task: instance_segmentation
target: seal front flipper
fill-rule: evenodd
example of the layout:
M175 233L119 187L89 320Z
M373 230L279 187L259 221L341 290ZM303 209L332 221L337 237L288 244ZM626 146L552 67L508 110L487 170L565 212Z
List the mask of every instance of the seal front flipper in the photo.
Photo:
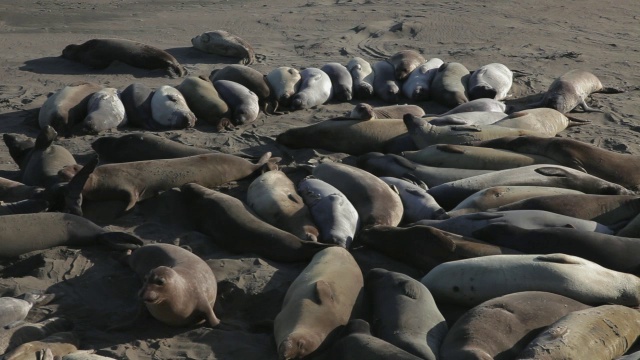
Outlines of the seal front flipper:
M550 254L537 256L534 260L538 261L549 262L564 264L584 264L584 261L580 261L579 262L580 258L560 253Z
M79 171L76 173L66 187L65 192L65 212L75 215L81 216L83 215L82 206L82 191L89 177L95 169L98 163L98 156L96 155Z
M138 237L134 235L123 232L106 232L96 236L96 240L100 243L104 244L113 249L118 250L133 250L138 248L145 243Z
M541 167L534 170L535 172L545 176L554 177L567 177L567 172L564 170L560 168L550 167Z
M323 280L316 281L315 287L317 299L317 303L321 305L324 304L332 303L336 301L334 293L329 283Z

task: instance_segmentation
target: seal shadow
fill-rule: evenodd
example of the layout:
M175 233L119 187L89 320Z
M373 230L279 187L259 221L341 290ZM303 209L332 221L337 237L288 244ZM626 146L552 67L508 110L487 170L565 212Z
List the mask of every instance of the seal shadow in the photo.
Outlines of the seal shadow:
M19 68L21 70L39 74L77 75L96 74L112 75L129 74L136 78L157 77L170 77L164 69L152 70L137 68L118 61L112 62L109 66L104 69L97 69L91 68L81 63L66 59L60 56L55 57L46 57L35 59L25 61L24 65Z

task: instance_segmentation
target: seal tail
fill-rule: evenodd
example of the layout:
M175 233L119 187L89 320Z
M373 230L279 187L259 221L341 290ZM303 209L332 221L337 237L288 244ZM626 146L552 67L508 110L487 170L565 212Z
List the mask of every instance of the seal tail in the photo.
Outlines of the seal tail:
M82 192L89 177L95 169L98 163L98 157L97 155L89 161L68 183L65 194L65 211L75 215L82 216Z
M567 127L571 127L576 126L590 124L591 122L592 121L580 119L573 116L566 114L562 114L565 116L569 119L569 123Z

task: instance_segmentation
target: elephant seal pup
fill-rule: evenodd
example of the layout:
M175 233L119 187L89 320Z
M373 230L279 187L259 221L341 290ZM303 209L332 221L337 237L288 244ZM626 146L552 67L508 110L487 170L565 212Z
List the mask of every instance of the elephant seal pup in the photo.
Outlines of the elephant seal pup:
M293 97L298 91L301 81L301 77L300 73L297 69L290 67L280 67L271 71L266 75L265 79L270 87L273 98L277 101L279 105L286 107L290 106Z
M26 293L24 299L20 299L11 297L0 297L0 328L9 329L21 324L28 314L31 309L34 305L44 305L51 301L56 296L53 294L44 294Z
M443 263L451 261L491 255L510 254L521 254L520 252L507 248L494 245L427 226L419 225L413 225L405 228L390 226L375 226L364 229L359 233L356 241L372 248L390 257L426 272Z
M304 203L301 197L297 194L294 183L281 171L273 170L262 174L251 183L247 191L247 203L257 215L270 224L275 226L280 229L289 232L303 240L316 241L319 234L318 230L313 222L308 208Z
M102 86L94 83L85 82L81 82L67 86L50 96L43 104L38 115L38 122L40 129L44 128L48 125L52 126L56 131L61 133L67 137L71 137L71 131L74 125L83 121L87 114L87 105L90 97L96 92L103 88Z
M60 357L74 352L78 350L79 343L79 339L75 336L73 332L57 332L43 339L24 343L3 355L3 360L16 360L37 359L38 354L43 354L47 349L52 356L51 360L55 358L53 356Z
M508 247L529 254L538 254L561 253L580 257L598 264L612 270L640 275L640 262L635 254L640 248L640 240L632 238L603 234L565 227L527 229L506 223L504 224L492 224L473 232L473 237L495 245Z
M22 183L0 177L0 201L5 202L16 202L24 200L27 200L43 196L44 188L37 186L30 186L22 184Z
M398 104L400 97L400 84L395 77L395 70L392 64L387 61L383 60L376 62L373 66L373 70L375 74L373 85L374 92L377 97L388 103Z
M151 106L153 122L151 128L152 130L171 129L180 129L194 127L197 118L189 108L182 94L175 88L167 85L163 85L154 92L151 102Z
M491 359L502 360L512 359L544 328L552 324L567 314L589 308L588 306L564 296L546 292L526 291L503 296L489 300L473 308L467 312L452 326L443 342L440 353L440 360L477 359L487 360Z
M547 328L528 344L516 358L520 360L529 359L582 359L605 360L616 359L626 353L640 335L640 314L639 310L617 305L605 305L573 312L566 315Z
M333 92L333 99L340 102L344 102L351 101L353 97L353 80L350 73L344 65L336 62L330 62L319 68L328 75L331 80Z
M439 265L422 278L421 282L428 287L436 300L452 302L456 304L472 306L499 296L522 291L546 291L566 296L586 304L596 304L609 303L636 307L640 302L640 280L637 276L607 269L593 262L574 256L556 253L545 255L500 255L453 261Z
M346 66L352 77L353 81L353 93L355 98L360 99L366 99L372 97L374 94L374 87L373 87L375 76L373 69L367 61L359 57L355 57L349 61Z
M319 148L331 151L359 155L369 152L386 152L387 147L397 139L406 134L406 127L401 119L374 119L369 121L353 120L326 120L309 126L289 129L275 137L277 142L292 148Z
M434 199L421 187L410 182L394 177L380 177L384 182L391 186L395 186L399 193L404 208L403 215L403 220L408 223L413 223L420 220L427 219L433 219L438 218L446 213Z
M215 151L196 147L183 144L179 142L170 140L160 136L148 133L134 133L116 137L104 136L95 140L91 145L94 151L98 154L101 161L108 163L120 163L150 160L179 158L212 153L218 153Z
M467 94L468 81L469 77L469 70L462 64L455 62L449 62L441 65L435 75L430 88L430 97L440 104L453 108L469 101Z
M85 132L93 134L97 134L101 132L119 127L127 123L127 118L125 109L123 104L119 97L118 90L114 88L105 88L98 91L91 96L87 105L88 113L83 122Z
M189 108L199 120L203 120L220 130L231 121L229 119L230 113L229 106L220 96L210 80L204 76L194 77L189 76L185 78L181 84L176 88L184 97Z
M394 68L395 78L399 81L403 81L407 79L414 69L426 62L425 58L417 52L413 50L401 50L390 57L388 61Z
M347 324L358 299L363 288L363 275L358 265L348 250L340 247L331 247L318 252L307 266L290 286L286 294L280 311L274 321L274 335L280 359L292 359L303 358L312 353L320 347L328 335L340 326Z
M538 155L522 154L510 151L460 145L440 144L442 145L432 145L417 151L411 151L403 152L402 156L409 160L423 165L436 167L484 170L502 170L537 164L550 164L559 165L557 162L547 157Z
M384 269L376 268L369 271L365 278L365 291L373 308L374 327L373 332L376 336L398 347L423 359L434 360L438 359L439 349L448 331L446 321L438 309L432 295L427 288L418 281L404 274L388 271Z
M549 157L561 164L621 185L629 189L636 191L640 190L640 160L636 155L622 154L604 149L576 140L564 138L543 138L532 136L511 137L479 143L478 146L499 148L522 153L536 154Z
M73 44L66 46L62 53L62 57L79 62L94 69L103 69L109 66L113 61L119 61L134 67L152 70L161 69L165 71L172 76L182 77L187 73L183 66L171 55L167 52L158 48L141 43L124 39L91 39L82 44L78 45Z
M8 329L4 329L0 334L0 353L4 354L8 350L10 351L21 345L29 342L43 339L53 334L71 330L73 323L67 319L59 317L52 317L38 323L27 323Z
M111 232L82 217L70 214L49 212L50 213L21 214L0 216L0 225L3 230L0 234L0 257L13 258L32 251L46 249L57 246L80 246L97 244L101 243L116 248L135 248L142 244L141 240L133 235L121 232Z
M316 225L320 231L319 240L324 243L336 244L345 248L349 249L359 227L359 219L358 212L344 194L331 185L321 180L312 178L305 178L298 185L298 190L305 203L308 207Z
M471 100L482 98L488 98L498 100L505 100L512 85L513 74L508 67L500 63L492 63L481 67L470 75L469 80L468 92L470 101Z
M213 328L221 322L214 313L213 308L217 294L217 282L214 273L204 260L187 250L175 245L158 243L143 246L134 251L126 260L129 265L144 283L139 292L139 296L152 316L158 320L171 326L187 326L200 323L206 320Z
M538 132L540 136L553 137L560 132L571 126L584 125L588 121L583 121L577 122L575 118L570 119L563 114L553 109L545 108L536 108L522 111L510 114L509 116L494 123L494 125L502 126L512 128L523 129Z
M57 133L52 127L47 125L40 132L37 138L33 149L25 155L22 166L21 176L23 184L34 186L41 186L47 189L64 181L57 173L66 166L71 166L76 165L76 161L71 153L63 147L52 143L57 138Z
M292 97L291 108L295 110L307 109L315 107L323 104L330 100L333 92L331 80L325 72L317 68L310 67L305 69L300 72L301 77L301 81L298 92Z
M508 117L507 113L497 112L474 111L472 112L465 112L440 116L434 118L430 117L426 118L430 124L438 126L453 125L490 125L495 123Z
M426 115L429 116L443 116L467 112L483 111L486 112L496 112L507 113L507 106L502 102L492 99L482 98L480 99L475 99L457 106L450 110L444 113L437 115Z
M225 80L216 80L213 85L227 105L229 106L231 115L231 120L234 125L240 125L249 123L255 121L260 111L259 99L257 95L246 87L236 82Z
M129 125L146 129L153 129L153 121L151 103L154 91L145 85L140 83L132 83L123 90L120 94L120 98L124 106Z
M337 163L324 163L317 166L313 169L313 176L332 185L346 195L349 200L354 206L358 212L361 224L364 227L375 225L382 225L397 226L401 221L403 214L403 208L401 200L398 194L391 189L387 184L375 176L363 170L348 165Z
M241 38L226 31L222 30L215 30L206 32L191 39L193 47L204 52L224 56L241 58L242 64L247 65L253 64L256 60L255 53L250 44Z
M227 250L237 253L254 253L271 260L286 262L294 262L307 261L318 252L334 245L324 244L311 241L304 241L292 234L277 228L265 222L254 215L248 206L238 199L193 183L181 186L181 191L196 222L198 230L211 237L215 243Z
M531 165L513 169L502 170L465 179L454 181L430 188L429 192L443 208L450 209L458 205L461 201L476 192L494 186L542 186L568 188L590 194L617 195L631 195L632 192L617 184L606 181L596 177L567 167L555 165Z
M356 105L349 115L350 119L368 120L375 119L401 119L405 114L409 113L415 116L421 117L425 115L424 109L416 105L393 105L373 108L371 105L365 103L361 103Z
M405 97L413 101L424 101L429 99L430 95L430 87L437 70L444 62L438 58L433 58L420 65L413 70L402 86L402 91Z
M209 78L212 83L221 80L231 81L242 85L251 91L258 97L260 109L263 109L266 113L267 102L270 102L272 98L270 86L266 80L266 76L260 72L252 68L243 65L233 64L220 69L215 69L210 73Z

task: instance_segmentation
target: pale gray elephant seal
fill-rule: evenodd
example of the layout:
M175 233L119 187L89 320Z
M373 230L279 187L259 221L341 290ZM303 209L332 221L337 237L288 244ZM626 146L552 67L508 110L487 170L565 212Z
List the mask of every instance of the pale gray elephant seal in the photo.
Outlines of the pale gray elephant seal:
M160 69L167 71L170 75L182 77L186 75L186 71L182 65L171 55L165 51L149 45L125 39L93 39L79 45L69 45L63 50L62 57L75 61L80 62L92 68L103 69L107 67L114 61L119 61L134 67L153 70Z
M120 98L125 108L129 125L147 129L154 129L152 115L151 102L154 91L145 85L140 83L132 83L123 90L120 94Z
M139 292L139 296L153 317L166 324L173 326L187 326L199 323L205 320L214 327L221 323L214 313L213 307L217 294L217 282L214 273L204 260L187 250L175 245L158 243L143 246L133 252L127 259L129 265L144 283Z
M299 89L301 78L300 72L296 69L291 67L279 67L268 73L265 78L271 89L272 95L281 106L288 107L291 105L292 98Z
M118 90L114 88L104 88L93 94L89 100L87 105L88 113L84 120L84 131L88 133L97 134L104 131L113 129L127 124L127 118L124 106L119 96Z
M395 70L392 64L387 61L384 60L376 62L373 66L373 70L375 74L373 85L373 89L376 96L386 102L397 104L400 98L400 84L396 79L395 74Z
M234 125L241 125L255 121L260 112L260 101L258 96L244 85L228 80L216 80L213 84L223 101L230 107L231 119Z
M197 118L189 108L182 94L175 88L167 85L163 85L154 92L151 102L151 110L153 122L151 128L155 130L166 129L180 129L194 127Z
M179 142L170 140L160 136L148 133L134 133L116 137L103 136L95 140L91 145L93 149L99 156L100 160L104 163L120 163L151 160L179 158L211 153L218 153L216 151L200 148L183 144Z
M300 72L301 78L301 83L298 92L293 96L291 106L293 110L308 109L321 105L329 101L332 95L332 85L331 80L325 72L317 68L310 67L305 69Z
M212 31L206 32L191 39L193 47L204 52L230 57L236 57L241 58L241 62L246 65L252 64L256 61L255 52L249 43L237 36L223 30Z
M53 127L58 132L67 137L71 137L71 131L74 125L83 121L87 114L87 104L91 96L102 88L102 86L94 83L82 82L67 86L50 96L43 104L38 115L38 124L41 129L49 125Z
M181 84L176 88L184 97L189 108L199 120L203 120L220 130L229 124L230 109L228 105L221 97L209 79L203 76L195 77L190 76L185 78Z
M348 118L353 119L367 120L376 119L401 119L405 114L409 113L415 116L421 117L425 115L424 109L416 105L394 105L378 107L374 107L365 103L360 103L354 107L354 109L350 112Z
M431 125L441 126L448 125L476 125L480 126L485 125L490 125L508 117L507 113L497 112L473 111L471 112L464 112L446 115L441 115L434 117L425 117Z
M468 79L470 74L468 69L462 64L455 62L449 62L440 66L432 82L430 89L431 98L443 105L453 108L469 101L467 94Z
M428 100L430 96L430 87L438 69L444 62L438 58L433 58L422 64L413 70L402 86L402 91L405 97L413 101L421 101Z
M0 328L8 329L20 325L27 316L29 312L34 305L44 305L50 302L56 296L53 294L46 294L26 293L22 299L11 297L0 297Z
M426 62L425 58L417 52L413 50L402 50L389 57L388 62L394 67L394 71L396 80L401 81L406 80L408 76L412 73L412 71L422 64Z
M347 67L353 79L353 89L354 97L358 99L366 99L372 97L374 93L374 86L373 88L375 74L369 62L359 57L355 57L347 63Z
M427 219L434 219L438 218L446 213L427 191L422 187L408 181L394 177L386 177L379 177L386 183L397 188L404 207L403 216L404 221L408 223L413 223L420 220Z
M336 62L332 62L326 64L319 69L323 71L328 75L331 80L333 92L333 97L336 101L343 102L351 101L353 94L353 80L350 73L344 65Z
M482 98L488 98L498 100L505 100L512 85L513 74L508 67L500 63L490 63L492 64L485 65L474 71L469 78L468 89L469 99L472 100Z
M536 132L540 134L539 136L553 137L568 127L587 124L588 121L581 120L574 118L569 119L567 116L553 109L545 108L537 108L517 112L509 115L509 116L494 123L494 125L518 129L522 129Z

